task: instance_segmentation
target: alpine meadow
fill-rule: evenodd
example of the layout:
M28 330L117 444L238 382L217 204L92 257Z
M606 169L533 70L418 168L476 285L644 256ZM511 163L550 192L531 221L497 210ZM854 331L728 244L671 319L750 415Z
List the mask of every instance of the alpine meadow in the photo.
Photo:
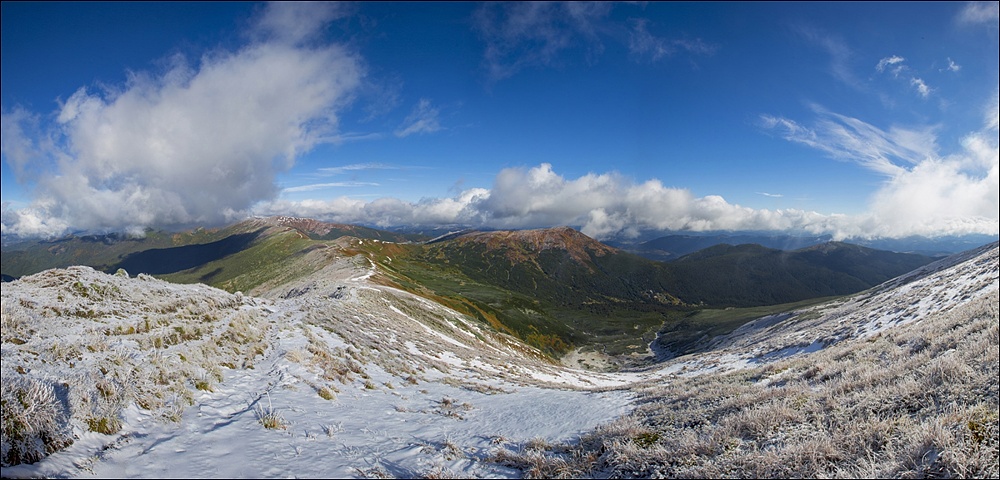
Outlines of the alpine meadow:
M0 37L2 214L0 218L0 475L4 478L998 478L1000 471L1000 11L996 2L781 3L451 2L130 2L116 3L2 2Z

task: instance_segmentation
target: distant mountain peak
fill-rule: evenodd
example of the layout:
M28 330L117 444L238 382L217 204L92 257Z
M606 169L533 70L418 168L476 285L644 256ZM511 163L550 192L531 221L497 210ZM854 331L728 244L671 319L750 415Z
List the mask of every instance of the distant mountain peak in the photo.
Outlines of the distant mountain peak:
M325 235L335 229L340 230L354 228L353 226L341 224L330 223L308 218L295 217L289 216L272 216L270 217L256 217L246 222L257 225L287 227L291 227L308 234Z
M515 230L482 232L480 231L463 234L453 240L458 243L477 243L485 245L488 250L506 250L508 258L514 261L522 261L527 260L529 254L536 254L546 250L564 250L575 260L582 263L588 263L591 255L601 256L619 251L614 248L610 247L570 227L561 226L550 228L527 230Z

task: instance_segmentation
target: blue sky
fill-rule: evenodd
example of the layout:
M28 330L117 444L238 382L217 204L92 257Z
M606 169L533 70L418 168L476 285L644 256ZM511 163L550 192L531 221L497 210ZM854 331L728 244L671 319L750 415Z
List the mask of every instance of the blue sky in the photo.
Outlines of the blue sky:
M503 4L451 3L270 4L251 3L2 3L2 226L4 235L49 236L80 230L102 231L216 225L255 215L286 214L387 227L403 225L460 225L496 228L530 228L570 224L597 238L628 237L645 230L765 230L825 233L849 237L998 233L998 3L525 3Z

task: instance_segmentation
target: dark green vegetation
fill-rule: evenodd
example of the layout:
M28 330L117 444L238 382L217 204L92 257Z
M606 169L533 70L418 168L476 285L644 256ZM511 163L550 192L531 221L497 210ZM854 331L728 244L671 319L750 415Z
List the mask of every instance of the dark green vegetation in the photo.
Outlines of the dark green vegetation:
M649 259L660 261L671 261L691 253L721 244L737 245L754 244L770 248L785 250L792 250L828 242L833 239L829 235L805 237L782 235L764 235L742 234L730 235L720 234L718 235L670 235L654 239L637 245L627 250Z
M156 248L129 254L116 266L127 271L147 273L152 275L174 273L179 271L193 268L228 256L242 251L248 248L264 229L254 232L234 234L218 241L202 244L186 245L167 248Z
M820 297L789 303L763 306L736 308L707 308L687 310L676 310L668 313L657 338L657 346L662 356L678 356L706 349L714 338L728 334L748 322L766 316L789 312L833 300L838 297Z
M441 301L492 324L495 328L512 333L555 356L579 345L614 355L643 353L658 330L667 335L663 345L676 354L688 353L714 336L725 334L754 317L804 306L806 300L855 293L930 262L931 257L883 252L841 243L830 243L787 253L754 245L714 247L669 264L649 260L608 247L570 228L514 232L471 232L423 246L415 245L373 257L398 286L425 295L437 295Z
M428 243L412 243L422 237L296 218L278 217L250 220L218 230L200 229L185 233L148 232L142 240L116 236L76 237L9 248L3 250L3 274L21 276L49 268L85 264L111 273L122 267L131 274L148 273L179 283L204 283L231 291L262 292L318 271L337 257L363 255L379 266L377 280L445 304L558 357L579 346L614 356L647 353L647 346L660 330L664 335L662 345L678 355L692 350L714 336L726 334L753 317L799 306L796 302L857 292L930 262L930 257L878 251L842 243L828 243L788 252L752 245L718 245L665 264L609 247L569 228L506 232L466 232Z
M758 306L794 302L810 298L851 294L866 289L931 262L933 258L920 255L881 251L844 243L831 242L789 252L752 245L718 245L686 256L667 264L677 277L685 280L672 286L673 292L688 303L730 307Z
M128 255L152 249L164 249L189 245L210 243L224 239L236 233L233 227L219 230L198 229L187 232L173 234L160 231L147 231L144 237L140 238L118 234L74 236L48 241L24 242L19 244L5 245L0 255L3 274L15 277L29 275L52 268L61 268L74 265L87 265L97 269L107 271L120 262Z
M118 234L74 236L48 241L26 242L4 246L0 263L5 276L16 278L52 268L61 268L74 265L85 265L110 273L121 267L133 275L140 273L164 275L200 268L271 241L273 236L285 232L296 231L296 237L314 240L330 240L346 236L378 239L395 242L416 241L427 239L417 235L405 235L352 225L331 224L305 219L277 217L269 219L253 219L219 229L198 229L177 233L149 230L140 238ZM192 282L201 282L215 285L220 271L213 274L212 269L193 279L190 275L180 275ZM276 255L272 262L283 261L281 254L293 254L295 250L283 249L264 249L260 255ZM257 265L270 262L251 262ZM248 260L244 254L241 260ZM307 241L303 247L311 245Z
M595 345L612 355L635 353L644 354L657 329L663 324L663 314L681 303L657 283L659 264L617 251L568 228L514 232L471 233L433 244L379 249L373 258L395 285L435 299L489 323L496 329L513 334L552 355L560 355L577 346Z

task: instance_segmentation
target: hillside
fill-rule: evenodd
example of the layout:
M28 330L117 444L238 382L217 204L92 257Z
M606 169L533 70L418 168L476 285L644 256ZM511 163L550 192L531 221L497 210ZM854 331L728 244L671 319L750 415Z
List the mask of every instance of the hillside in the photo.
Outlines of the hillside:
M829 242L787 252L758 245L718 245L687 255L666 265L675 276L685 280L671 286L676 295L690 303L726 307L743 307L787 303L806 299L855 293L932 262L933 258L921 255L881 251L839 242Z
M852 297L753 320L699 352L626 373L591 373L554 364L538 351L442 304L381 284L379 266L360 255L339 255L315 272L252 297L198 285L175 285L147 276L108 275L85 267L48 271L4 285L2 302L3 476L235 476L519 477L538 476L997 476L998 301L1000 253L996 244L933 264ZM343 238L340 247L396 254L405 246L375 241Z
M332 240L346 236L377 239L396 242L422 241L427 238L419 235L394 233L360 226L330 223L294 217L267 217L249 219L223 228L209 229L200 228L183 232L146 231L143 237L132 237L120 234L69 236L57 240L24 242L4 246L2 257L3 274L15 278L53 268L62 268L75 265L86 265L102 271L111 272L123 267L134 274L145 273L157 275L177 273L221 260L264 243L273 236L293 231L298 232L300 237L315 240ZM206 283L213 281L209 278L194 280Z
M754 232L725 232L727 233L683 234L675 234L660 236L640 243L616 245L625 250L653 260L662 261L672 261L685 255L717 245L724 244L734 245L755 244L775 249L786 250L795 250L832 241L831 235L784 235ZM969 234L971 235L947 235L933 238L914 236L899 238L851 238L842 241L874 249L941 257L964 251L988 243L997 241L997 235Z
M996 380L1000 372L1000 275L1000 247L995 243L940 261L858 295L822 305L756 319L726 337L717 339L706 352L682 357L655 367L650 381L636 385L637 408L617 421L600 427L578 441L522 450L508 448L493 455L505 465L517 466L531 476L569 478L788 478L996 478L1000 472L1000 402Z
M756 246L715 246L666 265L609 247L569 227L521 231L459 232L422 244L413 241L423 237L292 217L255 218L217 230L198 230L170 236L169 245L165 234L150 231L145 240L107 237L101 242L73 238L54 243L42 242L5 254L3 268L18 271L43 265L60 266L76 260L109 273L122 268L132 274L147 273L176 283L203 283L232 292L260 294L315 273L342 256L360 255L377 265L376 280L440 302L472 317L498 331L512 334L556 359L576 350L600 358L604 369L652 358L648 346L659 331L688 332L690 337L725 334L747 317L737 316L709 325L690 321L690 315L706 308L773 306L856 292L930 261L928 257L879 252L842 243L787 253ZM687 341L672 345L677 353L688 351Z
M787 250L793 250L832 241L830 235L806 237L785 235L740 234L699 235L667 235L643 242L628 248L631 252L649 259L660 261L671 261L686 255L721 244L734 245L754 244L774 249Z
M398 249L393 254L372 257L393 284L412 291L449 299L451 305L507 331L544 350L560 355L577 346L614 355L630 355L633 361L648 353L646 346L658 330L702 332L702 325L692 325L687 317L705 308L752 307L784 304L855 293L932 261L931 257L883 252L841 243L829 243L792 252L785 252L754 245L712 247L671 263L655 262L605 245L570 228L515 231L467 232L451 235L422 246ZM729 322L722 329L710 325L713 335L726 333L739 324Z

